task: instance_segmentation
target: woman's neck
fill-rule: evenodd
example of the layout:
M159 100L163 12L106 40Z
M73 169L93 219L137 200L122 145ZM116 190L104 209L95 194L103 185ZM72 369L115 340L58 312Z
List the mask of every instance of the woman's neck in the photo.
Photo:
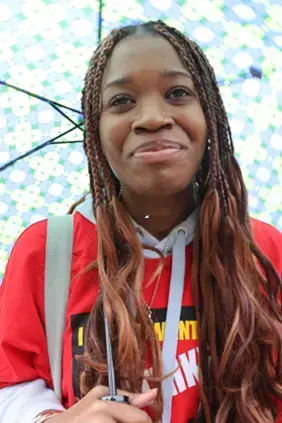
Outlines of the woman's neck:
M166 237L174 227L182 222L192 213L196 206L191 189L187 189L187 190L177 194L166 197L157 196L153 197L145 197L125 190L122 194L122 201L127 211L134 220L151 234L160 240Z

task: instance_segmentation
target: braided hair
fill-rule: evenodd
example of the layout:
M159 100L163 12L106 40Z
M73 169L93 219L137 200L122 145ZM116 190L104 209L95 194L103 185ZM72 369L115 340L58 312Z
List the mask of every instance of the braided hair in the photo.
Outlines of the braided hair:
M98 252L96 267L112 334L114 358L118 386L133 392L140 392L144 378L145 362L149 358L153 366L149 379L153 387L159 387L154 419L161 419L163 404L161 389L162 373L160 346L146 312L146 306L142 297L143 263L142 247L131 221L118 197L118 182L103 154L99 132L101 84L107 62L117 44L128 36L150 35L163 37L173 46L192 77L207 124L209 139L202 163L196 177L199 188L201 205L200 219L193 244L192 284L199 328L199 370L200 404L197 419L209 423L274 423L276 412L274 397L282 400L282 368L281 307L278 298L281 293L281 281L269 259L259 250L253 238L247 207L247 195L240 168L235 157L231 132L227 116L213 70L205 55L198 45L180 32L160 21L114 29L93 54L86 76L82 99L85 128L84 146L88 161L90 184L97 224ZM86 344L80 383L82 396L97 384L107 384L107 369L103 330L101 294L90 315L86 330ZM131 296L134 302L135 315L127 301Z

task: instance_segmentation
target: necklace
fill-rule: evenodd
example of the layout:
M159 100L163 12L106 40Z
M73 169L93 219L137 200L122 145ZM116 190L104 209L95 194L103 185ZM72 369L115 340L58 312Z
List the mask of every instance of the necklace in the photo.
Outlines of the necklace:
M152 313L151 307L145 302L146 310L150 323L153 324Z
M144 300L146 307L147 314L149 319L152 324L154 324L152 316L152 305L154 301L156 295L160 282L161 276L161 272L158 276L158 277L154 290L149 304ZM164 253L165 258L167 255L168 249L168 245L169 237L168 237L165 248Z
M147 314L149 319L152 324L154 323L152 317L152 305L154 301L160 282L161 276L161 275L162 274L158 275L158 279L155 286L151 299L149 304L145 301L146 308Z

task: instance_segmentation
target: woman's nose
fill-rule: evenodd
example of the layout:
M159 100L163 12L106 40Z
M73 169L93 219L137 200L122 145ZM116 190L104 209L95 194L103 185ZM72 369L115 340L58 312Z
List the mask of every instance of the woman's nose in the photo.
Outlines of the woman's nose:
M160 108L156 106L155 107L151 106L144 109L135 120L132 125L132 130L136 133L143 131L150 131L154 132L164 128L169 129L173 128L174 121L172 117L168 115L165 111Z

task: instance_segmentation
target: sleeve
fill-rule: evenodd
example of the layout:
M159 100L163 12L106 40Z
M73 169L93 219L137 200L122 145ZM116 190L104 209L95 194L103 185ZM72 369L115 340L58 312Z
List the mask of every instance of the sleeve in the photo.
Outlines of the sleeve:
M276 421L276 423L282 423L282 405L281 401L276 401L277 407L278 417Z
M267 223L252 219L252 224L255 240L257 244L263 253L270 259L281 278L282 276L282 233L277 229L271 225Z
M252 226L255 239L257 244L261 250L271 261L280 277L282 277L282 235L280 231L273 226L267 223L254 219L252 219ZM277 406L278 416L276 423L282 423L282 402L277 399L275 401Z
M36 416L42 412L48 410L55 410L64 411L64 407L60 403L55 395L53 390L47 388L45 380L37 379L36 380L7 387L0 389L0 423L31 423Z
M23 232L17 241L10 256L0 291L0 423L10 423L14 422L29 423L31 418L25 419L24 415L30 410L29 405L34 404L34 417L40 412L44 411L47 404L49 408L60 409L60 404L52 389L49 363L45 333L44 310L44 276L47 221L42 221L31 226ZM14 419L10 416L22 416Z

